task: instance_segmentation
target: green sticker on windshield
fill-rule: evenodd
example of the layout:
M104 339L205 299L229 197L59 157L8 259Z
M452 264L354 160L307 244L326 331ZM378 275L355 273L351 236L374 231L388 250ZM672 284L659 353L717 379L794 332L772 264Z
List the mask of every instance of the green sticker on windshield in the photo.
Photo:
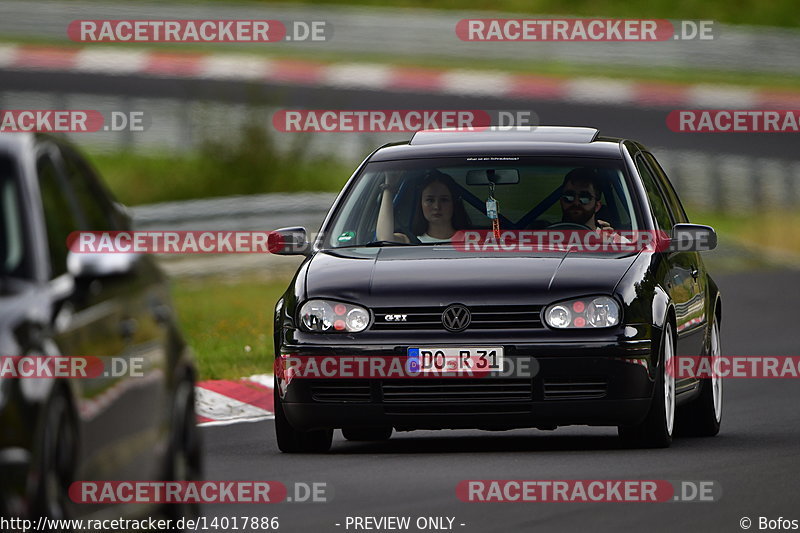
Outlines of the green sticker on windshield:
M338 238L338 242L347 242L351 240L355 237L355 232L351 231L349 231L342 233Z

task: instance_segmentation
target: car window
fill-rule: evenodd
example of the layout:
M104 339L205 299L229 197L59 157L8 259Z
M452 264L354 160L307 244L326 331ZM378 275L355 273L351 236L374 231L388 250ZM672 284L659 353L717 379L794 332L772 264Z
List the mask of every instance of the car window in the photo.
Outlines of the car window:
M19 277L24 277L25 244L22 215L22 205L16 175L16 170L12 160L7 157L0 157L0 267L2 274Z
M46 227L51 266L51 279L67 272L66 260L67 256L67 237L73 231L77 231L79 228L69 201L65 193L56 165L49 154L41 154L37 161L37 171L42 204Z
M455 230L490 230L493 223L487 213L487 203L490 193L490 180L485 176L504 176L494 188L499 223L501 230L543 230L555 224L563 224L569 216L563 211L562 194L565 177L572 172L586 172L592 177L586 188L593 193L588 207L598 204L597 218L610 222L617 229L638 229L628 185L624 174L621 160L570 158L505 157L501 158L470 157L436 158L368 163L327 226L325 247L360 246L378 239L378 229L387 187L390 193L394 231L409 236L426 238L432 219L424 204L435 189L450 204L442 209ZM440 184L438 188L428 189L434 181ZM430 239L417 244L437 242Z
M636 165L643 182L653 214L660 229L666 231L671 231L673 223L669 210L660 190L657 185L655 179L641 157L637 156L636 161Z
M78 202L81 212L85 219L85 230L105 230L116 229L111 215L113 208L110 202L98 184L87 164L74 152L67 148L61 148L66 179Z
M674 188L667 175L663 169L652 154L644 152L644 156L655 173L662 190L665 192L665 196L668 203L677 222L686 223L689 221L684 208Z
M531 200L545 197L549 193L557 189L562 183L564 174L562 168L547 166L520 166L519 171L519 183L514 185L500 185L496 187L494 195L500 205L500 213L507 219L515 223L520 221L533 207ZM481 225L489 227L489 221L484 214L485 210L484 204L488 195L488 187L484 185L469 185L466 177L468 170L474 170L471 166L445 167L437 169L452 177L458 185L466 191L466 206L470 216L470 220L477 226ZM555 203L541 215L554 220L560 218L559 203Z

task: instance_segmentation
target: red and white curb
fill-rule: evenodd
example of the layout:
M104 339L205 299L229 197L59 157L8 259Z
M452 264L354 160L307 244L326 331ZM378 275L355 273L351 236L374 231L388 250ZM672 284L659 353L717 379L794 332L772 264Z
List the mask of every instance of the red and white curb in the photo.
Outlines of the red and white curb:
M273 375L256 375L248 378L243 378L235 381L225 380L215 380L199 382L195 389L196 394L195 409L199 426L212 426L227 425L245 422L255 422L274 418L273 409Z
M796 91L737 87L728 85L692 84L629 81L600 78L564 78L481 70L440 69L360 63L338 63L328 64L298 59L275 59L243 54L219 54L185 53L118 48L99 46L69 48L9 44L0 46L0 69L199 79L257 81L296 85L403 92L409 91L426 93L562 101L575 103L653 106L678 106L688 108L749 108L800 109L800 92Z

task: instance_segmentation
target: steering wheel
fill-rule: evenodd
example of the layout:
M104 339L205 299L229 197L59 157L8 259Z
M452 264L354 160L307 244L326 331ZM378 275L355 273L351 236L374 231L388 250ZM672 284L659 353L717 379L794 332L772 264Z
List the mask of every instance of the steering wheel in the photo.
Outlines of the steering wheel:
M418 237L411 232L408 228L404 227L396 227L395 233L400 233L406 236L409 240L409 244L415 245L422 244Z
M404 233L409 239L411 244L416 245L422 244L419 238L415 235L412 234L414 233Z
M572 229L587 230L591 230L591 228L585 225L577 223L569 222L557 222L547 227L546 229Z

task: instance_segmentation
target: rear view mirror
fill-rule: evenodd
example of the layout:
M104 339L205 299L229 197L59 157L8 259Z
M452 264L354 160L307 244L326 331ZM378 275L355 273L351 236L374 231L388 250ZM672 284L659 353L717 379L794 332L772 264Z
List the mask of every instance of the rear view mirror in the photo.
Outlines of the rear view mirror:
M519 183L519 171L514 168L504 168L500 169L469 170L466 177L467 185L488 185L493 182L496 185L509 185Z
M717 245L717 236L713 227L697 224L677 224L673 226L670 244L670 251L676 251L680 252L689 251L704 251L713 250Z
M124 275L132 272L139 258L139 254L133 253L82 253L70 251L67 256L67 271L75 278L100 278L114 276Z
M307 230L303 227L288 227L286 228L281 228L271 232L268 237L268 248L271 253L279 255L307 255L310 250L310 245L308 241Z

